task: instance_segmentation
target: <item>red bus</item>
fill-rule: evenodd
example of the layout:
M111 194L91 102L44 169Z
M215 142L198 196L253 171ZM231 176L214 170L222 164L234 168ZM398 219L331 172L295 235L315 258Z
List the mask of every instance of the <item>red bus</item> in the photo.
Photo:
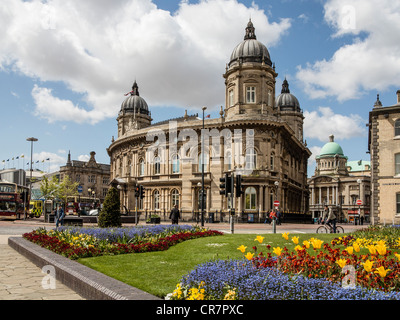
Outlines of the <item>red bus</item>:
M29 188L24 186L13 183L8 182L0 181L0 218L20 219L24 217L25 212L28 212L29 208Z
M80 215L89 215L90 210L99 208L100 204L100 200L97 198L90 197L76 196L69 196L71 197L67 197L66 214L67 215Z

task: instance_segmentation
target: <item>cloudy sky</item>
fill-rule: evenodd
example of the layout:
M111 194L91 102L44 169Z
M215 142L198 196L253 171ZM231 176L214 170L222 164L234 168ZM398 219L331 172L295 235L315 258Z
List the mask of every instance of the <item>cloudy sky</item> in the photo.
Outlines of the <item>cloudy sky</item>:
M278 73L277 90L279 94L284 77L288 79L291 91L299 100L305 116L304 133L307 144L313 154L309 164L309 175L313 174L314 158L332 133L350 160L369 160L366 123L378 93L384 106L396 104L396 92L400 87L400 0L305 0L301 1L291 0L202 0L198 1L158 0L30 0L1 0L0 5L0 94L1 121L0 166L7 168L26 168L30 157L30 143L25 140L32 136L39 139L34 144L33 159L37 168L47 171L52 171L65 164L69 149L73 159L87 160L90 152L95 150L97 162L110 163L106 150L117 131L116 118L125 94L130 91L134 80L138 82L140 95L148 102L154 122L182 116L187 109L189 114L201 113L201 107L206 106L212 117L218 117L220 106L224 104L224 80L222 76L233 48L242 41L247 23L250 16L256 29L257 39L267 46Z

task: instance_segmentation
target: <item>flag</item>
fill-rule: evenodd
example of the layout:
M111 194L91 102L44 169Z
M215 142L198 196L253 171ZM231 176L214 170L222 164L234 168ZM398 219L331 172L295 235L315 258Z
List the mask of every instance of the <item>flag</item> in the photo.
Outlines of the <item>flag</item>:
M206 116L206 118L210 118L210 114Z
M17 156L16 159L19 159L19 156Z
M124 95L124 96L128 96L128 95L133 93L133 91L131 91L125 94Z
M21 158L24 158L24 154L23 155L22 153Z
M48 161L50 161L50 158L45 159Z

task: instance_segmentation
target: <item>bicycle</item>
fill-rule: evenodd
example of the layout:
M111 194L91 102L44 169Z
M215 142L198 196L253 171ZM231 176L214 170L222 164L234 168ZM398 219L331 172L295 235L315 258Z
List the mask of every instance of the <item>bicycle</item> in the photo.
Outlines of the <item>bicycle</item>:
M316 233L333 233L333 227L331 225L323 224L323 225L317 228ZM336 233L344 233L344 231L343 227L339 226L336 226Z

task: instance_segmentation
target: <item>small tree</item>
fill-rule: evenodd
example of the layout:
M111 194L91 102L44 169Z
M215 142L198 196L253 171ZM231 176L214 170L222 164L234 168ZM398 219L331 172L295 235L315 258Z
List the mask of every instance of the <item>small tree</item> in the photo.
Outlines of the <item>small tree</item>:
M121 225L120 201L119 197L119 193L117 189L113 187L109 189L103 204L103 208L102 208L98 218L98 226L102 228L113 227L120 227Z

